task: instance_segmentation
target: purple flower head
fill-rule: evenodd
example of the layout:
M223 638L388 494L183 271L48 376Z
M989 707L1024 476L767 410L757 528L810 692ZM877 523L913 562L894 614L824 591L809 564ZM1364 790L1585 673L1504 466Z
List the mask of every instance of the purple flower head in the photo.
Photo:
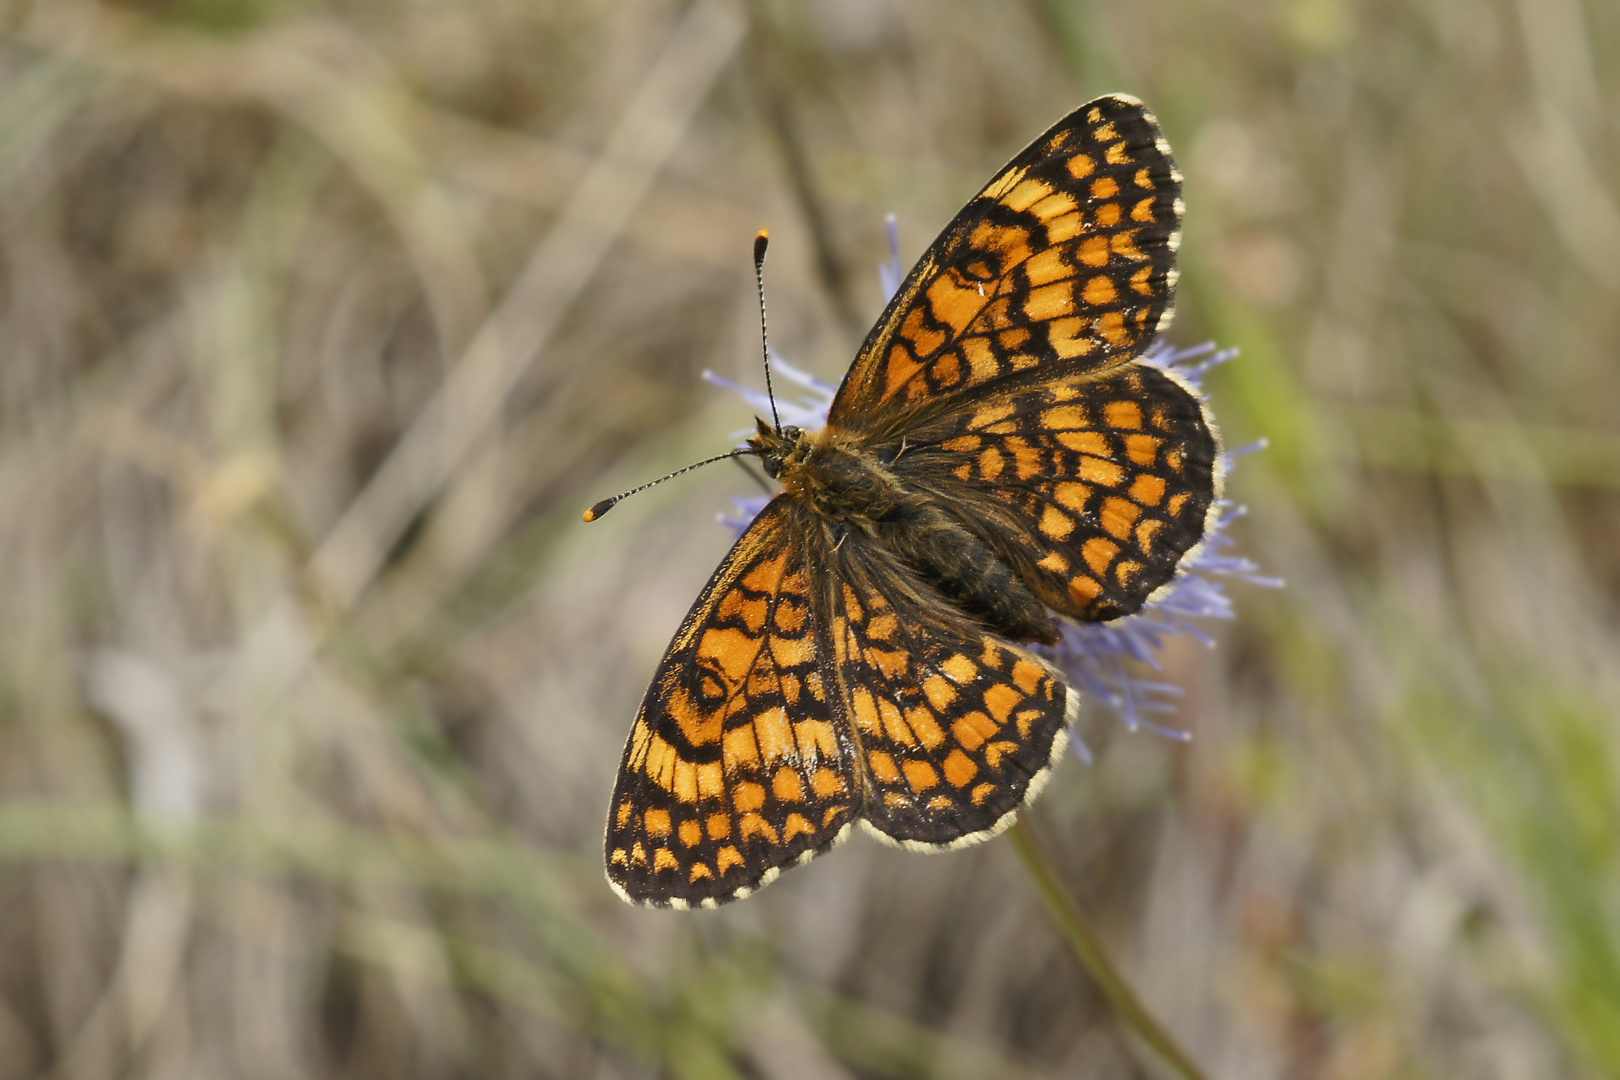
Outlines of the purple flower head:
M1061 642L1052 647L1034 647L1054 662L1083 694L1108 706L1131 731L1141 727L1181 740L1191 737L1187 732L1152 722L1147 717L1174 711L1171 699L1183 692L1180 687L1138 673L1144 666L1152 672L1162 671L1161 655L1169 637L1185 634L1208 646L1215 644L1193 619L1233 617L1233 605L1224 588L1226 578L1267 587L1280 587L1281 580L1262 576L1255 562L1229 553L1233 543L1227 528L1245 511L1223 499L1202 542L1184 556L1174 579L1137 613L1104 623L1082 623L1060 617ZM773 373L801 390L796 399L783 395L776 403L782 423L810 429L823 427L837 388L782 361L773 351L770 358ZM1180 349L1159 338L1139 359L1176 374L1201 396L1207 371L1236 357L1237 349L1218 349L1211 343ZM770 496L733 497L734 509L719 519L739 533L763 509ZM706 371L706 380L739 393L759 415L770 416L770 401L762 391L746 387ZM878 269L886 294L892 296L901 282L897 237L892 216L888 221L892 259ZM1223 452L1225 470L1229 472L1234 459L1264 447L1262 442ZM1091 761L1091 753L1076 731L1070 742L1081 759Z

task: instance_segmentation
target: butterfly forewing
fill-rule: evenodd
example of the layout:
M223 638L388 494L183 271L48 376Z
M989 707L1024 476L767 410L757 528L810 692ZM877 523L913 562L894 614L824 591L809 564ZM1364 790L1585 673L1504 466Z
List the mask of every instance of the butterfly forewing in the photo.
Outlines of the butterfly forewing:
M864 343L831 408L829 423L880 437L902 432L906 412L1009 376L1043 378L1069 370L1100 370L1138 355L1168 321L1176 276L1175 257L1181 218L1180 179L1154 117L1140 102L1119 96L1098 99L1076 110L1014 158L957 216L917 263Z
M710 904L742 896L773 876L782 865L833 844L858 812L854 746L831 680L822 672L828 660L825 636L811 614L816 532L793 501L778 497L752 523L719 567L684 622L653 680L631 731L610 810L606 842L608 877L628 900L677 907Z

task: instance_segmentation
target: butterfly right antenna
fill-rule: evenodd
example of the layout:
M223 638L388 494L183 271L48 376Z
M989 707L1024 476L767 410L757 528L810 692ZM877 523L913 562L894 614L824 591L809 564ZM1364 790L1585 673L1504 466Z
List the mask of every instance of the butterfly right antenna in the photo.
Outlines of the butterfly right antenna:
M767 321L763 277L763 265L769 241L768 230L761 230L756 236L753 250L757 292L759 304L761 324L762 354L768 398L770 402L773 418L773 428L780 431L781 425L772 387L769 355Z

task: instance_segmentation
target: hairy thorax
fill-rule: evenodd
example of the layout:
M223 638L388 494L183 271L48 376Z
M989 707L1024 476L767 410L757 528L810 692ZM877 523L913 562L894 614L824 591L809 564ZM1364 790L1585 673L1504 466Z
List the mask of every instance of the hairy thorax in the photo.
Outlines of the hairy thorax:
M853 531L876 542L939 592L959 613L1013 640L1055 642L1058 636L1050 615L1011 566L1010 560L938 501L907 486L890 467L901 450L886 459L847 434L830 427L810 433L789 425L776 429L759 420L757 434L748 441L758 452L766 473L781 483L785 492L824 519L837 546Z

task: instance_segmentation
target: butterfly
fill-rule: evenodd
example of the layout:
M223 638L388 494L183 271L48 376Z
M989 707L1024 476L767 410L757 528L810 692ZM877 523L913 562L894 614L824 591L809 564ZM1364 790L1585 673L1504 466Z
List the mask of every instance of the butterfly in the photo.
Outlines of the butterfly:
M841 841L860 820L881 838L918 851L954 848L995 835L1043 785L1078 710L1078 694L1035 647L1058 641L1058 617L1097 622L1134 613L1170 583L1183 556L1203 538L1221 486L1219 437L1197 394L1172 373L1137 360L1171 319L1181 216L1180 178L1154 116L1132 97L1105 96L1079 107L1018 154L958 213L912 269L862 345L819 432L759 421L747 448L782 489L744 531L685 617L652 681L629 736L606 823L606 869L611 886L629 902L668 907L714 906L746 895Z

